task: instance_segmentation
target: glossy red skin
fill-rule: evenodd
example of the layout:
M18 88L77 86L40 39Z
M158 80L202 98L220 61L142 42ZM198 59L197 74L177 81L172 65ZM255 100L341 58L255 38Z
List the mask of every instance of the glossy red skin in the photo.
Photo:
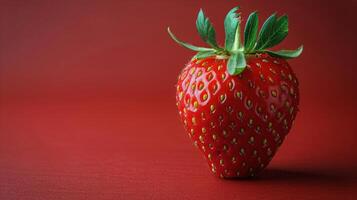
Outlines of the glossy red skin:
M178 80L176 97L178 110L186 131L196 146L204 155L212 172L217 176L226 178L254 176L264 169L270 161L288 133L297 114L299 100L298 81L289 65L284 59L276 58L264 54L247 56L247 67L240 75L232 76L227 73L226 59L217 59L213 57L198 60L194 59L190 61L182 71ZM210 109L212 104L215 109Z

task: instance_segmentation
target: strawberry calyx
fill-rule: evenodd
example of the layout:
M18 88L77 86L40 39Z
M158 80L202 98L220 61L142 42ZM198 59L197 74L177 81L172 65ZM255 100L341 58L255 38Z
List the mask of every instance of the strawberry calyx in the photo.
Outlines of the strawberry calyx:
M241 17L240 13L237 13L239 7L235 7L229 11L225 18L224 25L226 38L224 47L220 46L216 41L216 34L213 26L201 9L198 14L196 22L196 28L202 40L210 46L208 47L200 47L181 41L172 32L168 26L168 32L172 39L180 45L184 47L197 52L194 58L201 59L213 56L220 58L228 59L227 66L228 73L231 75L237 75L243 72L246 67L246 55L262 53L266 53L274 57L278 57L286 59L296 58L303 52L303 44L295 50L282 50L278 51L268 50L271 48L282 42L288 34L288 19L287 15L277 17L276 12L266 19L258 34L258 13L254 12L250 14L246 22L244 30L244 43L241 42L240 28L241 22Z

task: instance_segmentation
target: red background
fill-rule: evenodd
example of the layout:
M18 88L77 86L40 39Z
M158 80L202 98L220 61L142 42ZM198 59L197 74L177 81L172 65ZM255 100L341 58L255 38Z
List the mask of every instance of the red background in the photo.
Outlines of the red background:
M223 1L51 1L2 1L0 8L0 199L199 199L340 199L356 199L357 173L357 109L355 39L357 33L355 23L356 1L348 0L335 2L325 1ZM178 73L194 53L177 46L168 36L165 28L170 25L175 33L184 40L202 45L195 29L195 20L198 9L202 7L213 22L219 39L223 41L223 20L226 13L237 4L241 6L241 11L245 17L254 10L259 10L261 22L274 11L290 14L290 34L281 46L294 49L303 42L305 49L301 57L290 61L300 81L301 99L300 113L290 134L268 168L259 179L240 181L219 180L211 175L205 162L194 148L179 122L175 106L174 87Z

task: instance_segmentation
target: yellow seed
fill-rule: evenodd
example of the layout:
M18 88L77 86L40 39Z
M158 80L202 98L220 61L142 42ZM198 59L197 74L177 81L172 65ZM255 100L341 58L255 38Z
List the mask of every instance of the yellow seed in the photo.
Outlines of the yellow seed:
M187 104L190 104L190 101L192 100L188 99L187 100Z
M210 67L208 67L206 71L208 72L212 70L212 69L211 65Z
M194 117L192 117L192 122L195 126L196 124L196 118Z
M229 126L233 131L236 127L237 126L235 122L231 122Z
M186 81L185 84L186 89L187 88L189 84L189 81Z
M258 113L261 113L262 111L262 109L259 105L257 108Z
M200 71L202 70L198 71L197 76L198 77L202 75L202 71Z
M205 120L205 113L203 112L202 111L201 116L202 120Z
M196 101L194 101L194 104L193 104L195 108L198 108L198 102Z
M245 152L244 148L241 148L240 150L240 154L243 155L245 154ZM243 162L243 164L244 164L244 163Z
M274 90L272 90L271 93L273 97L277 97L277 92Z
M240 128L240 132L243 133L244 133L244 128Z
M201 82L200 84L199 82L198 89L201 90L202 90L204 86L205 85Z
M183 96L183 92L181 91L179 94L179 99L181 100Z
M254 150L253 153L254 156L258 155L257 154L257 150Z
M201 142L202 143L204 143L204 139L202 135L201 136L200 134L199 139Z
M242 92L240 91L236 93L236 96L240 99L242 99Z
M194 136L194 129L192 129L190 131L192 136L193 134Z
M230 83L229 81L229 89L232 90L234 89L234 82L233 79Z
M221 158L220 162L220 166L221 164L223 167L224 163L224 162Z
M240 110L238 113L239 118L242 118L243 116L243 114Z
M207 100L208 96L209 95L205 94L204 93L203 98L204 101Z
M224 134L222 135L226 137L227 135L227 131L223 130L222 134Z
M223 151L227 151L227 146L225 145L223 145Z
M289 108L290 106L290 104L287 100L285 103L285 106Z
M223 104L226 99L226 94L222 94L220 97L221 104L222 102Z
M215 93L217 91L218 87L215 83L213 86L213 92Z
M264 118L265 121L268 120L268 115L266 114L265 113Z
M227 108L227 112L230 113L234 110L233 109L232 106L228 106Z
M249 86L249 87L254 88L255 88L255 84L250 80L248 80Z
M202 133L206 133L206 128L202 127Z
M290 74L289 73L288 77L291 82L292 80L292 75Z
M271 104L270 107L273 112L274 112L276 108L274 104Z
M220 70L224 67L221 65L220 65L218 66L218 70Z
M264 80L264 75L262 74L260 74L260 79L264 81L265 79Z
M296 85L298 83L297 79L295 79L297 78L293 79L293 81Z
M263 145L266 145L267 143L268 142L266 138L263 140Z
M261 129L260 126L257 126L255 131L258 133L260 133Z
M216 140L217 138L217 137L214 133L212 136L213 140Z
M194 141L194 145L197 149L198 147L198 142L196 141Z
M270 72L273 72L271 73L276 74L276 71L274 69L270 68L269 68Z
M215 106L213 105L210 106L210 111L213 113L215 110Z
M190 73L189 71L190 75L193 75L194 71L195 73L195 68L191 68Z
M294 107L291 107L289 111L290 115L292 115L294 110Z
M247 107L250 108L251 108L252 104L251 100L248 99L247 102Z

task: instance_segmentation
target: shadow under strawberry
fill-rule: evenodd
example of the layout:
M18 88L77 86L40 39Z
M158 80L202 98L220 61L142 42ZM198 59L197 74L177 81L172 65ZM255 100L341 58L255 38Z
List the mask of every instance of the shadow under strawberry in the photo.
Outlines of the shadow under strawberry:
M336 173L336 171L331 170L330 172L326 171L298 170L294 170L274 168L267 168L259 174L253 177L241 178L225 178L225 180L236 181L244 181L266 183L264 182L275 183L281 182L280 183L298 184L327 185L331 185L331 184L336 186L345 187L353 183L357 183L357 176L352 174L350 175Z

